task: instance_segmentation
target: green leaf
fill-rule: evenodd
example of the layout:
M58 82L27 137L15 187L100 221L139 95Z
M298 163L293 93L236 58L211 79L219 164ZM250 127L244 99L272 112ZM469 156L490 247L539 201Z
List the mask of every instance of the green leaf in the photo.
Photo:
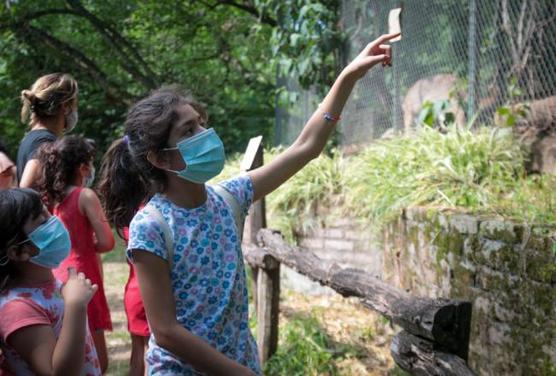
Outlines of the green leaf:
M508 107L504 106L500 107L496 110L497 114L501 116L505 116L510 114L510 109Z

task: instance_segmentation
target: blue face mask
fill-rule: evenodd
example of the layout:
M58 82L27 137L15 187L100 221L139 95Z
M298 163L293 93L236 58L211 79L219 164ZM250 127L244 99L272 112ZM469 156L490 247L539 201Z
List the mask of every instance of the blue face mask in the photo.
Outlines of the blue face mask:
M225 153L223 143L214 130L210 128L194 136L178 142L176 147L163 149L164 150L178 150L187 166L181 171L168 170L175 173L182 178L192 182L202 184L219 174L223 170L225 159Z
M61 221L55 216L51 216L47 221L38 227L28 235L29 240L39 249L39 254L31 258L29 261L45 268L57 268L61 263L69 254L71 247L71 243L69 233Z

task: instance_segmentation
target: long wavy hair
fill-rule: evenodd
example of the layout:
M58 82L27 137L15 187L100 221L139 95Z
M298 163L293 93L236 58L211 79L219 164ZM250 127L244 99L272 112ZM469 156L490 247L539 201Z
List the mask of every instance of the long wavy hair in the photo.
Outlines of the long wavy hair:
M80 165L89 163L94 159L95 149L92 143L79 136L73 135L66 136L52 143L45 144L39 149L38 158L42 167L42 172L41 177L38 182L38 189L44 201L49 205L53 205L60 202L64 199L66 187L75 181Z
M164 189L167 182L165 173L151 164L147 159L148 152L157 152L167 146L167 142L172 126L178 118L177 110L184 105L191 105L206 121L207 115L203 106L188 93L176 86L171 86L158 89L132 106L128 112L125 123L124 137L114 142L103 158L98 189L99 195L105 212L110 223L120 230L129 225L133 216L141 204L147 199L148 195Z

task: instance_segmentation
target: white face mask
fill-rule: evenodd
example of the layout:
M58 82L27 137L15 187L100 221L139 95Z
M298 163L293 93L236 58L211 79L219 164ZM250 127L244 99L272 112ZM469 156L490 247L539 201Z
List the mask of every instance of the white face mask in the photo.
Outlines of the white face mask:
M70 132L74 129L77 124L78 120L78 113L76 109L75 109L65 116L66 125L65 126L65 133L69 133Z

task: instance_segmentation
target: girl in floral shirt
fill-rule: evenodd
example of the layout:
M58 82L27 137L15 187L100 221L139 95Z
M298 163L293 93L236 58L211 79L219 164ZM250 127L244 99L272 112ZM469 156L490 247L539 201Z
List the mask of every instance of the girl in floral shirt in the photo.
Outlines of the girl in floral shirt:
M161 89L132 106L127 115L123 138L116 147L117 151L109 172L110 180L125 180L126 194L115 194L104 197L107 216L116 227L123 228L131 221L127 256L134 264L152 335L146 357L150 375L261 375L255 342L248 327L248 304L245 271L241 249L239 226L234 217L236 206L244 217L251 203L273 191L321 153L357 80L376 64L390 65L390 47L384 43L398 35L382 35L368 45L355 60L343 70L318 109L310 119L293 145L268 164L222 183L221 188L205 184L222 171L225 158L224 147L216 132L206 124L207 118L205 111L192 97L172 88ZM135 214L136 210L151 192L155 193L145 207Z
M9 189L0 192L0 347L5 358L4 372L16 375L55 374L72 375L101 375L99 363L93 342L86 324L87 304L98 289L81 273L77 274L74 269L69 269L69 279L64 286L54 278L52 271L69 253L71 246L68 232L57 217L50 215L36 192L29 189Z

